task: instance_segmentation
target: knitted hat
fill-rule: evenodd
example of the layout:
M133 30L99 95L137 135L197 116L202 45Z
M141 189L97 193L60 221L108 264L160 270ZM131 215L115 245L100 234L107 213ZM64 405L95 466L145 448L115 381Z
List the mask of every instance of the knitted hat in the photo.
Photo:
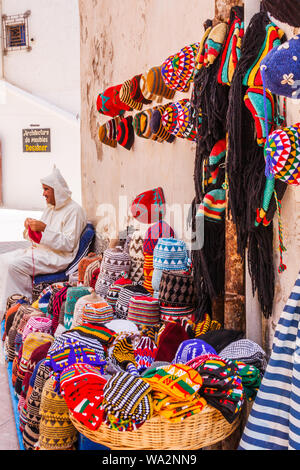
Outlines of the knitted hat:
M248 88L246 93L244 97L245 104L251 113L255 122L256 133L257 141L258 145L264 146L266 139L266 130L264 108L264 101L263 88L259 86ZM266 105L268 125L268 132L271 133L275 127L275 123L274 119L275 115L275 107L273 95L266 89Z
M158 96L153 93L150 93L148 87L147 83L147 79L148 71L141 75L140 80L140 87L142 95L148 100L150 101L157 100ZM162 97L159 97L160 100L162 100Z
M205 42L204 51L203 66L207 67L211 66L219 55L222 49L223 44L226 38L228 31L228 25L224 22L219 23L210 30Z
M159 302L158 300L152 297L146 296L133 296L130 300L128 306L128 312L127 319L133 322L138 325L154 325L158 323L160 319Z
M134 137L135 135L132 123L133 119L132 115L127 117L122 119L119 124L117 130L117 140L118 144L129 150L132 148L134 141Z
M139 111L143 108L143 103L140 101L135 101L131 96L131 80L126 80L123 84L120 90L119 96L121 101L126 104L131 108L135 109Z
M290 185L300 185L300 123L295 124L295 125L281 129L275 129L269 137L268 142L265 147L265 157L267 162L269 162L270 173L276 178L281 180Z
M144 280L143 285L148 292L152 295L153 295L152 281L153 271L154 270L153 265L153 255L145 253L144 254L144 265L143 270Z
M199 207L197 213L197 217L204 216L207 220L217 222L221 222L223 214L224 214L226 205L226 194L225 190L221 189L217 189L209 192L205 195L202 202Z
M86 268L84 275L84 280L83 285L87 287L89 286L91 287L92 282L94 275L95 272L98 272L99 274L99 270L101 266L101 259L98 259L89 264Z
M162 68L161 66L159 67L153 67L148 71L147 76L147 83L148 91L152 94L156 95L161 96L167 99L173 99L174 95L175 95L175 91L171 89L166 84L162 75Z
M156 360L159 361L163 360L171 363L173 359L180 344L184 341L189 339L188 335L184 328L178 323L167 323L164 328L160 336L158 344L158 350L156 356Z
M134 200L131 205L131 212L133 216L137 220L142 223L148 224L157 222L164 217L165 213L165 199L163 189L160 187L159 187L146 191L138 195Z
M214 348L204 341L197 339L187 340L182 342L178 348L178 349L172 362L176 364L181 363L185 364L193 359L204 354L216 354Z
M131 107L128 106L120 100L119 95L122 85L113 86L108 88L103 92L98 95L96 104L97 106L97 111L101 114L108 115L106 116L114 117L124 113L124 111L131 111Z
M230 14L230 18L229 31L226 39L224 45L221 56L221 61L219 70L218 75L218 81L220 84L229 85L231 84L232 78L241 54L241 45L242 39L244 35L243 7L232 7Z
M61 375L61 392L67 404L69 410L76 420L91 430L97 430L100 426L102 424L104 412L101 406L103 399L103 388L107 381L102 375L98 369L88 364L74 364L65 368Z
M66 329L70 329L72 325L74 311L77 300L84 296L89 295L91 291L90 288L83 286L79 286L77 287L72 287L68 288L66 296L65 310L64 319L64 325Z
M82 323L105 323L109 321L113 320L113 310L107 302L103 301L102 302L92 303L87 303L83 308Z
M135 282L143 281L143 274L144 256L143 251L144 231L135 231L132 235L129 244L129 253L131 260L131 266L129 274L130 279Z
M104 388L103 408L108 415L113 415L118 418L125 419L130 419L138 424L140 424L151 418L152 414L152 410L151 387L146 381L138 377L135 377L126 372L119 372L112 377L107 383Z
M160 301L160 317L162 321L167 322L172 322L186 320L194 321L195 313L195 306L177 306Z
M157 351L157 347L154 341L150 338L146 336L142 336L140 340L134 350L134 353L138 371L141 373L146 369L150 367L155 360L156 355Z
M82 321L83 309L86 304L91 303L99 302L103 301L102 297L98 296L94 290L91 294L80 297L76 302L71 327L73 328L77 326L82 324Z
M98 137L100 142L111 147L116 148L117 146L117 140L118 139L114 138L115 139L109 138L108 134L107 125L105 124L101 124L103 125L99 126L98 133Z
M68 407L63 397L57 394L54 390L54 381L52 377L46 381L43 389L41 398L40 411L41 417L40 426L39 447L48 450L65 450L70 448L77 440L77 431L76 429L70 420Z
M34 316L29 318L24 328L22 336L22 341L24 342L29 333L36 332L41 332L51 334L52 328L52 320L49 318L37 316Z
M223 349L220 351L219 356L224 359L239 360L247 364L251 364L255 366L263 373L266 368L267 362L266 358L267 358L265 351L255 342L251 340L247 339L240 339L229 344Z
M133 77L130 81L130 98L136 102L139 102L143 104L149 104L153 101L150 99L146 99L143 94L141 90L140 81L141 83L142 74Z
M159 287L159 300L162 302L179 307L182 306L194 306L196 302L195 292L194 287L194 278L192 274L183 272L173 271L166 271L162 271L162 275Z
M112 248L108 248L104 251L103 255L103 259L101 265L101 273L108 274L111 278L115 278L119 277L124 273L129 273L131 264L131 260L129 255L123 248L119 247Z
M195 66L195 59L199 46L199 42L183 47L179 52L175 54L172 61L175 73L183 82L187 84L193 81Z
M212 26L211 25L206 28L204 33L199 44L199 45L195 58L195 68L196 70L200 70L204 65L204 61L205 47L206 42L209 35L212 30Z
M154 268L169 270L185 270L188 265L188 255L186 245L184 241L171 238L160 238L154 249L153 256L153 264Z
M190 367L183 364L174 364L160 367L154 369L152 368L147 370L143 375L143 379L150 384L152 389L163 393L171 397L188 402L193 399L195 395L200 389L203 382L201 377L198 372Z
M94 340L98 340L98 344L100 342L103 347L108 347L114 341L116 336L115 332L106 326L101 324L97 324L85 323L86 324L75 327L72 331L78 332L80 334L87 340L89 338ZM93 347L94 351L97 348ZM97 354L100 356L100 353Z
M185 92L189 92L190 83L185 81L185 80L180 79L182 78L176 74L174 69L173 60L175 56L171 55L166 59L162 65L161 69L161 73L163 78L164 83L175 93L175 91Z
M152 111L153 111L151 116L150 125L152 133L151 138L157 140L161 142L166 142L171 143L175 140L175 136L169 133L164 127L162 121L162 117L164 112L166 108L170 103L167 103L167 104L155 107Z
M117 335L124 334L128 335L133 334L139 334L139 330L136 324L128 320L116 319L114 319L106 324L106 327L109 328L114 331Z
M133 281L131 279L124 277L120 277L122 278L117 279L110 287L107 292L106 299L107 302L112 308L114 312L115 305L117 301L119 294L120 291L124 285L132 285Z
M144 256L146 254L153 255L154 249L157 243L160 238L174 238L174 231L170 225L161 219L160 221L155 223L148 228L146 232L144 237L143 248Z
M298 63L300 59L300 48L299 43L300 35L295 35L289 40L271 50L261 62L261 73L263 74L264 86L271 92L277 95L298 99L300 86L299 84L300 76L299 67Z
M129 301L130 301L131 297L136 296L146 296L150 297L149 292L141 285L129 285L127 286L123 286L119 294L118 299L115 306L115 314L117 318L125 319L127 318Z
M65 304L67 293L67 291L69 287L65 287L65 288L59 290L54 296L53 300L52 317L52 334L55 334L56 331L59 323L60 318L62 318L62 324L64 320L64 314Z
M42 237L42 232L35 231L30 228L30 226L28 226L28 235L32 241L39 244Z
M264 9L270 13L273 17L282 22L294 27L300 27L300 20L299 7L298 3L293 0L287 0L283 3L279 0L262 0L262 5Z
M105 359L105 354L106 344L101 342L103 338L92 333L97 333L97 330L85 328L86 325L82 325L84 326L74 328L70 330L65 331L55 338L55 340L50 348L51 351L63 347L65 343L69 343L69 340L91 349L103 360ZM104 327L101 326L101 331L103 332Z

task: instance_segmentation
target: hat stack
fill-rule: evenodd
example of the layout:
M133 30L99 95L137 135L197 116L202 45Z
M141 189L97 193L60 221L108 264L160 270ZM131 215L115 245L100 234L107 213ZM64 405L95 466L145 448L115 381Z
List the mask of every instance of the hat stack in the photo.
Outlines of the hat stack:
M96 283L95 290L97 294L104 298L106 297L109 287L120 277L125 273L129 273L131 265L131 260L129 254L124 250L120 247L106 249L103 254L103 258L99 275Z
M67 405L70 412L74 417L78 421L92 431L98 429L102 423L104 412L102 408L103 394L103 388L107 381L98 369L88 364L74 364L65 368L61 375L61 393Z
M160 238L154 249L153 256L153 266L152 287L154 291L154 296L158 298L158 292L163 270L173 270L180 271L188 269L188 256L185 242L183 241L172 238Z
M112 376L105 386L104 391L103 408L106 414L106 423L110 428L122 431L132 431L138 428L147 420L151 418L152 414L152 407L151 386L146 381L127 372L119 372Z
M91 323L105 323L111 321L114 317L112 308L107 302L103 301L101 302L86 303L83 309L82 324Z
M77 440L78 434L76 429L69 418L69 410L64 398L57 393L54 389L55 382L53 377L50 377L46 382L43 388L41 399L40 410L41 418L40 423L38 448L42 450L68 450L72 449Z
M112 307L113 311L115 310L115 306L119 295L119 293L123 286L127 285L131 285L133 284L132 280L124 276L116 280L110 287L107 292L106 300L108 304Z
M38 310L36 309L32 310L28 308L25 314L23 314L21 319L20 320L14 340L14 346L15 356L17 356L20 349L24 341L23 337L23 333L30 318L38 317L40 318L44 318L44 314ZM47 322L50 320L50 324L51 324L51 320L47 318Z
M82 297L90 294L91 291L90 288L83 286L78 286L76 287L72 287L68 288L66 296L65 310L64 319L64 325L67 330L71 328L72 324L75 307L77 301Z
M144 325L153 326L160 322L160 316L159 301L153 297L145 296L133 296L130 300L128 306L128 310L127 319L133 322L138 325Z
M118 299L115 306L115 317L122 319L127 319L129 302L132 297L145 296L150 297L150 293L141 285L129 285L127 286L123 286L119 293Z
M77 326L81 325L82 323L83 310L86 304L93 302L99 302L103 301L102 297L98 296L94 290L91 294L80 297L77 301L75 305L74 311L71 328L75 328Z

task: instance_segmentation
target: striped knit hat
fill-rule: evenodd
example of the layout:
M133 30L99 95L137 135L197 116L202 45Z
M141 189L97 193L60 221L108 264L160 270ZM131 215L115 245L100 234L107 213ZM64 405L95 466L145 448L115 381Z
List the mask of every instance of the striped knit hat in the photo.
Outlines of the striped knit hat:
M101 359L105 360L105 345L102 344L98 337L94 335L88 330L83 327L78 330L76 326L73 330L68 330L57 336L49 349L49 351L55 350L59 348L64 346L64 344L69 342L69 340L74 342L79 343L83 346L85 346L95 351L95 352Z
M157 140L161 142L166 142L170 143L174 142L175 138L175 136L169 133L164 127L162 121L162 117L165 111L166 107L170 105L170 103L167 103L164 105L157 106L152 109L152 113L150 123L150 125L152 133L151 138Z
M102 302L92 303L87 303L83 308L82 324L89 323L105 323L109 321L113 320L114 316L113 314L113 310L107 302L103 301Z
M130 285L126 286L123 286L119 293L118 299L115 306L115 314L117 318L123 319L127 319L128 309L130 299L134 296L146 296L150 297L150 293L141 285Z
M86 304L93 302L99 302L103 301L102 297L100 297L95 291L90 294L91 295L86 295L79 298L76 303L75 306L72 322L71 328L73 328L82 324L83 309Z
M121 87L119 96L121 101L126 104L130 107L139 111L143 109L143 103L140 101L136 101L132 98L131 93L131 80L126 80Z
M161 220L155 223L148 228L146 232L144 237L143 248L144 256L146 254L153 255L154 249L159 239L164 238L174 238L174 231L167 222Z
M144 254L144 262L143 271L144 279L143 286L152 296L154 291L152 287L152 278L154 269L153 266L153 255L145 253Z
M223 44L226 38L228 31L228 24L221 22L212 28L209 33L205 42L204 51L203 64L206 68L212 65L221 52Z
M129 302L127 319L133 322L138 325L148 325L150 326L159 323L160 319L159 301L153 297L145 296L132 296Z
M160 319L166 323L169 322L179 322L184 319L194 321L195 315L195 307L187 305L188 306L176 306L160 301Z
M265 146L266 138L265 109L267 114L268 128L268 135L275 129L275 107L274 98L270 91L266 89L265 98L266 96L266 108L264 105L264 92L263 87L259 86L253 86L248 88L244 97L244 101L246 106L251 113L255 123L256 133L256 138L258 145Z
M133 77L130 81L130 98L136 102L139 102L143 104L149 104L153 101L150 99L146 99L143 94L141 88L141 84L140 84L142 76L142 74Z
M131 107L127 105L120 100L119 95L122 85L113 86L108 88L103 92L98 95L96 103L97 111L101 114L108 115L106 116L114 117L122 114L126 111L131 111Z
M124 285L132 285L133 283L132 279L127 278L123 275L122 277L116 280L110 287L107 292L106 299L107 302L112 308L114 312L115 307L119 294L120 291Z
M153 258L153 264L154 268L162 269L167 270L186 270L188 266L188 255L186 245L184 241L171 238L160 238L154 249Z
M225 190L221 189L217 189L209 192L204 196L203 200L198 209L197 214L197 218L202 216L206 219L210 221L217 222L221 222L223 216L225 212L226 202L226 194Z
M148 90L150 94L158 95L170 100L173 99L173 98L175 94L175 90L172 90L164 81L162 74L162 66L158 67L153 67L148 71L147 76L147 84Z
M114 138L110 138L108 135L108 131L106 123L101 125L100 124L98 131L98 137L100 142L113 148L116 148L117 146L117 141L116 137Z
M134 132L133 124L133 119L132 115L122 119L119 124L117 130L117 143L128 150L131 150L132 146L133 146L135 133Z
M119 372L112 377L107 383L104 388L103 408L107 414L124 420L129 419L133 422L139 424L143 423L152 416L152 410L151 387L146 381L138 377L136 377L126 372Z

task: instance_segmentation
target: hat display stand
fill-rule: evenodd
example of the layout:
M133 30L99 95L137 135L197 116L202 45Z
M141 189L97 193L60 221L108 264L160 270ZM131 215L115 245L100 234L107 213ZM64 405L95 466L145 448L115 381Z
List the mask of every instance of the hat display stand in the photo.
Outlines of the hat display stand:
M140 428L135 431L129 432L121 432L111 429L103 423L97 431L91 431L80 423L70 414L70 419L78 431L92 441L108 447L112 450L174 450L178 449L185 450L195 450L212 445L230 436L240 424L241 415L230 425L219 411L208 405L199 413L189 417L179 423L172 423L166 419L160 416L153 417L145 422Z

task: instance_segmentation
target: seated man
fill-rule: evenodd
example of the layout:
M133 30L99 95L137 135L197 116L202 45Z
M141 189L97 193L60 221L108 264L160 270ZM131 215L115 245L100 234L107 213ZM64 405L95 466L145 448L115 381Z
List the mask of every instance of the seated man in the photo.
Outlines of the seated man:
M33 275L53 273L64 270L73 260L77 253L81 234L87 223L86 215L81 206L71 199L71 192L66 182L58 169L54 167L52 174L42 179L43 194L47 203L47 207L42 214L41 220L27 218L24 223L25 229L23 234L25 239L32 241L32 246L0 255L0 315L5 312L7 298L13 294L23 294L31 300L32 296L32 279Z

